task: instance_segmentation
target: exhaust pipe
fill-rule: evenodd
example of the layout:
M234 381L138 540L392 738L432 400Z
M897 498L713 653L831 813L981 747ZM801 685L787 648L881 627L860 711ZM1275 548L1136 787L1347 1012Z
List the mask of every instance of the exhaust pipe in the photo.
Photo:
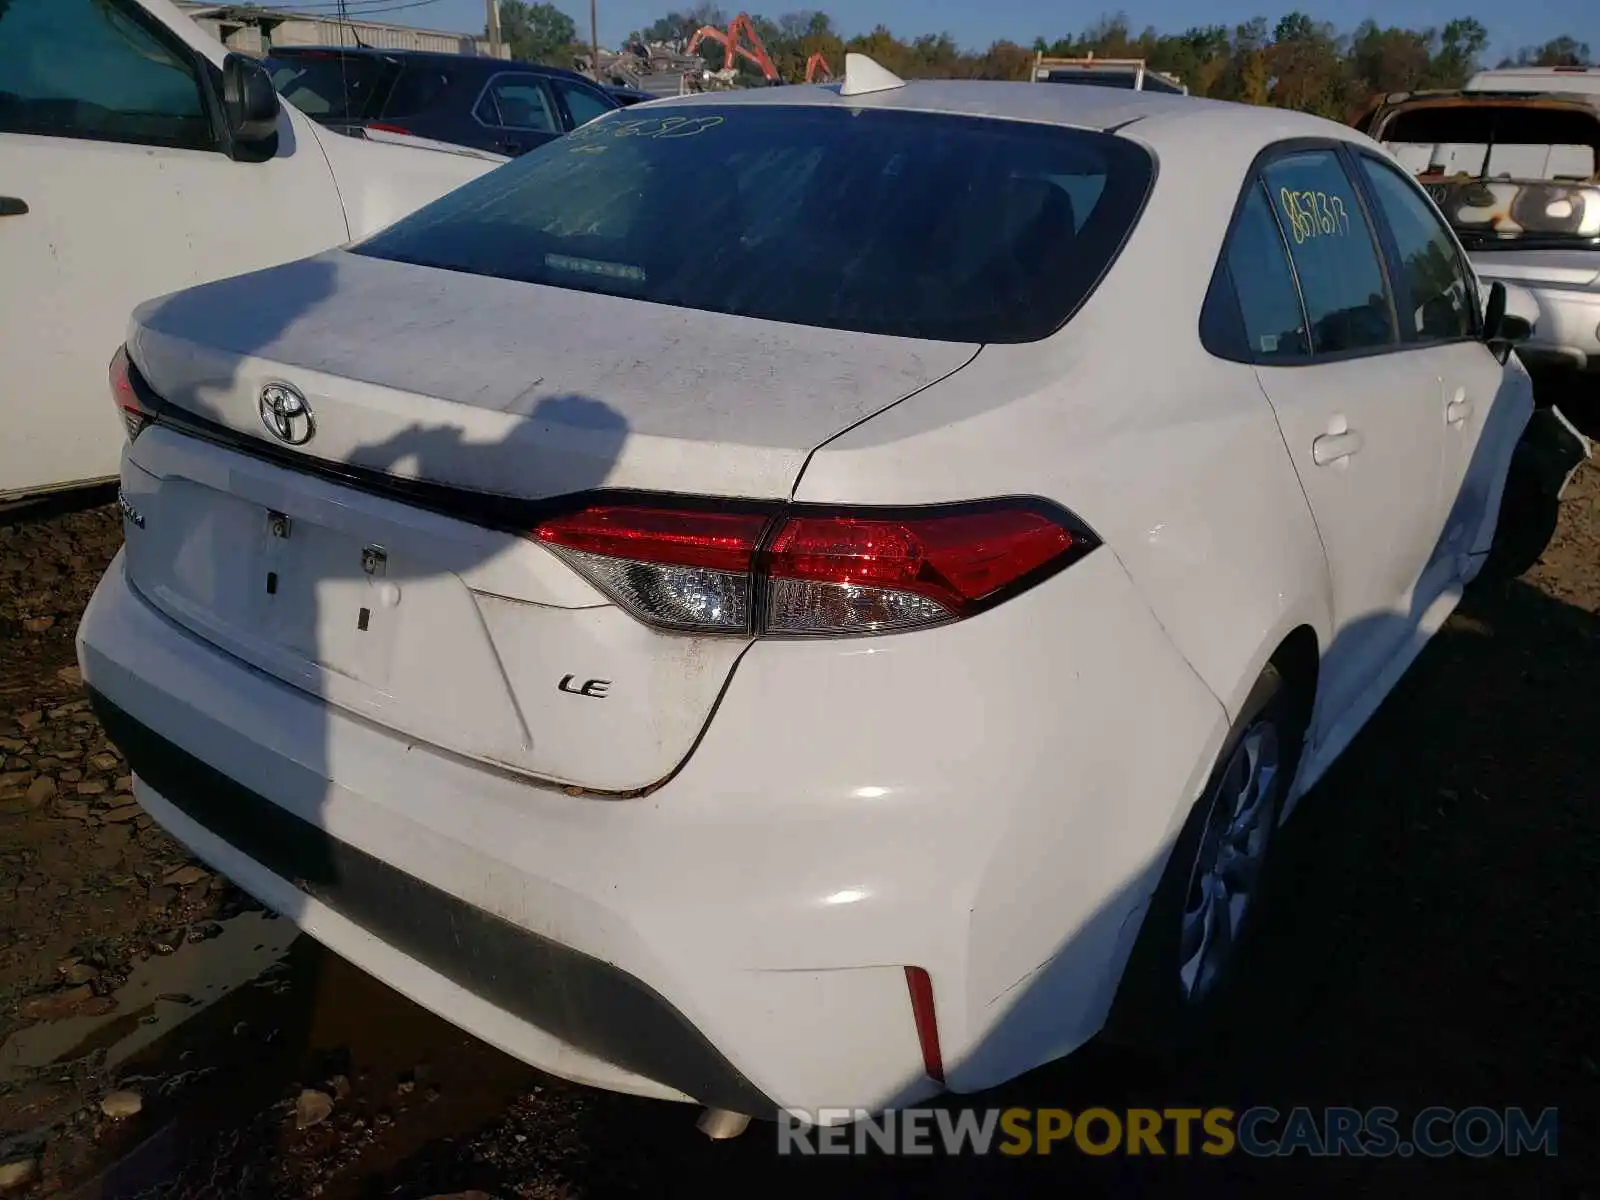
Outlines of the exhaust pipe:
M724 1140L736 1138L748 1128L751 1119L749 1115L716 1108L705 1108L697 1120L697 1128L708 1137L714 1140Z

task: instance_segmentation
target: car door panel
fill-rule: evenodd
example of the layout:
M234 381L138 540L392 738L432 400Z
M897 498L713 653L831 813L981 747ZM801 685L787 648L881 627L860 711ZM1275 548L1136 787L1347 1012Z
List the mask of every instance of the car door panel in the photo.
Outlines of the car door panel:
M1444 432L1441 498L1444 519L1442 552L1450 557L1459 575L1470 571L1469 557L1488 549L1476 543L1486 535L1485 521L1532 403L1519 372L1510 372L1482 341L1478 282L1461 247L1431 199L1406 173L1368 151L1353 155L1381 229L1396 288L1402 338L1408 343L1407 354L1426 364L1439 384L1439 414Z
M1416 371L1393 354L1296 368L1258 368L1264 390L1271 401L1327 553L1333 590L1334 642L1324 653L1324 688L1330 721L1360 696L1439 590L1442 581L1429 569L1438 558L1440 514L1436 502L1444 463L1432 394L1419 395Z
M1382 262L1358 192L1333 148L1288 151L1265 165L1231 235L1229 256L1260 383L1274 410L1286 447L1316 522L1329 566L1334 637L1323 652L1316 736L1339 720L1378 680L1441 587L1438 571L1444 441L1441 385L1428 364L1400 348ZM1286 293L1285 270L1299 300Z
M283 110L277 157L260 163L232 162L213 141L201 73L216 70L129 0L15 0L0 12L0 90L16 98L0 111L0 179L14 182L29 211L0 222L0 384L12 423L0 449L0 495L20 495L109 478L116 473L124 434L107 398L106 366L123 337L131 309L147 298L323 249L345 239L343 213L328 165L303 116Z
M145 295L175 290L198 281L179 224L169 219L179 203L178 184L167 166L184 152L59 138L0 133L0 176L25 193L28 213L0 222L0 397L6 405L9 429L0 452L0 496L22 494L114 475L123 435L107 398L106 367L123 335L130 310ZM105 192L114 180L116 193L114 224Z

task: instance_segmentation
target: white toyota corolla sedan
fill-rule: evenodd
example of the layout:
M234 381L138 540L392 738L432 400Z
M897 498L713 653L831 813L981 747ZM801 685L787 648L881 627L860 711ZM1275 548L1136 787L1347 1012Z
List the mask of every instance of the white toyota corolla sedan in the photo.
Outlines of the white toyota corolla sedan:
M1486 559L1511 453L1533 406L1509 343L1527 327L1486 302L1451 230L1405 171L1355 131L1288 112L1097 88L898 80L855 58L843 84L692 96L604 117L347 248L147 302L135 314L111 381L129 436L121 477L126 540L80 626L81 670L149 814L216 868L360 967L507 1052L571 1080L743 1114L898 1105L993 1085L1074 1049L1126 1011L1149 1029L1201 1029L1227 991L1276 828L1390 690Z

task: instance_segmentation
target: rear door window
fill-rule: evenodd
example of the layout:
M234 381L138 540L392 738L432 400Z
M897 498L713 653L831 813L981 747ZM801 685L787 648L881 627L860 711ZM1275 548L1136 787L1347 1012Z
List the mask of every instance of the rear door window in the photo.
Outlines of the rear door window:
M461 77L461 68L431 62L424 65L408 65L399 75L382 110L382 115L387 118L400 118L432 113L441 107L445 98Z
M1308 318L1313 353L1322 356L1381 350L1398 342L1387 284L1375 238L1353 183L1334 149L1295 151L1273 160L1262 173L1295 269Z
M596 89L571 81L556 79L551 84L557 90L571 117L573 126L579 127L617 107Z
M561 126L556 116L550 95L539 78L535 76L500 75L491 81L477 110L478 118L487 124L506 129L547 133L561 133Z
M1059 328L1092 291L1142 212L1153 175L1152 157L1133 141L1097 132L1002 120L876 109L699 104L612 112L461 187L355 247L355 252L446 269L792 323L941 340L1011 342L1038 340Z
M1474 337L1477 323L1476 286L1468 274L1453 237L1417 185L1394 168L1363 153L1357 158L1400 257L1394 272L1402 339L1408 342L1439 342Z

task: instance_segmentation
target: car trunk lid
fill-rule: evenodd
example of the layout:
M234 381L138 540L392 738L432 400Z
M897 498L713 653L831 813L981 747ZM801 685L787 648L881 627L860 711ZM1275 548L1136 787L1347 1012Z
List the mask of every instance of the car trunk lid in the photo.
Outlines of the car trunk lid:
M316 434L298 451L310 457L477 490L533 498L604 486L767 498L785 497L811 449L837 432L962 366L977 347L770 322L398 263L335 251L289 265L204 286L145 304L135 314L129 344L135 361L162 398L247 437L273 442L258 413L261 389L271 381L293 384L315 413Z
M142 381L170 414L135 440L124 469L129 579L170 618L252 666L420 741L559 784L603 793L635 793L668 777L692 747L748 639L663 632L636 621L553 553L524 535L541 505L600 488L783 502L810 451L836 433L964 365L977 347L790 326L333 254L154 301L135 313L128 347ZM291 385L305 400L314 421L308 440L291 447L268 432L259 409L268 384Z

